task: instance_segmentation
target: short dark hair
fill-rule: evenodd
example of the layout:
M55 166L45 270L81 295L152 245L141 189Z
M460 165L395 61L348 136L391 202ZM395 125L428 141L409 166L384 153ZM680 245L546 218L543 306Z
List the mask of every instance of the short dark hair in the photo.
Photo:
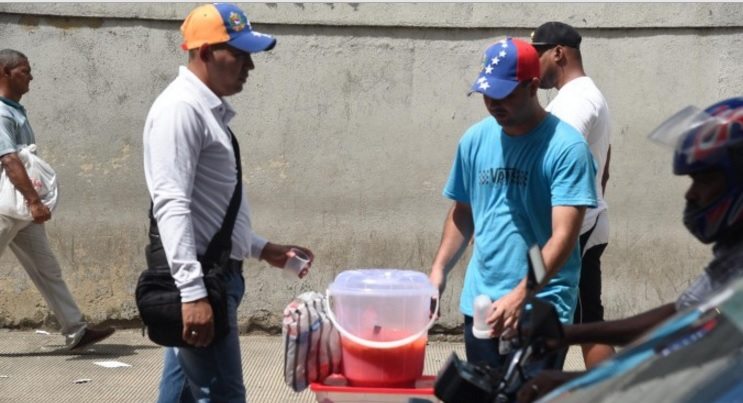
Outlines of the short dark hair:
M0 68L8 69L12 69L16 67L25 61L28 61L28 58L22 53L16 50L10 49L2 49L0 52Z

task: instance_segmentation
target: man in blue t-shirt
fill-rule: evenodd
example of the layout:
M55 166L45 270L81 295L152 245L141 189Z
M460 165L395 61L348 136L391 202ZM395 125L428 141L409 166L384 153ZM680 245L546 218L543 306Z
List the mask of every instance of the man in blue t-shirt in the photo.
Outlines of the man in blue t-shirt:
M507 38L490 46L485 52L481 70L471 92L482 93L486 108L491 115L469 128L460 141L443 195L455 201L445 220L441 242L432 266L430 280L443 294L447 275L473 237L474 250L466 271L459 309L465 316L465 344L468 362L486 363L495 368L503 363L496 338L508 329L514 329L526 296L527 250L533 244L540 246L550 282L538 293L539 297L553 303L562 322L570 323L576 305L580 263L577 240L586 207L596 207L595 168L589 147L580 133L543 109L537 98L540 70L537 52L528 42ZM488 323L491 328L490 339L476 339L472 333L473 301L481 293L493 300L488 316ZM553 364L562 367L562 359Z

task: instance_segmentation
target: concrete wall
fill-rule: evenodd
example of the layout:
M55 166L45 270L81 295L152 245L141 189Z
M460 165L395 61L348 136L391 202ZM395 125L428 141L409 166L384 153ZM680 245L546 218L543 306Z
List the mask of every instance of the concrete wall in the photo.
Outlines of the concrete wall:
M243 93L230 99L239 112L232 126L242 143L244 174L257 231L275 242L309 245L318 257L306 282L287 281L278 271L254 260L245 266L247 290L240 312L242 330L278 328L282 309L294 295L307 290L323 291L340 270L362 267L399 267L427 272L439 242L441 227L449 202L440 195L457 142L466 127L487 114L479 97L464 96L477 71L481 50L501 36L527 37L533 28L552 18L573 24L582 31L585 68L604 92L611 108L613 133L612 171L607 198L610 205L611 243L604 256L606 314L615 319L674 299L710 257L709 248L696 243L679 222L687 180L670 174L670 151L647 141L645 135L669 114L690 103L702 106L743 92L743 82L738 67L743 58L743 4L684 3L560 4L244 3L255 29L277 35L279 43L274 51L254 56L256 66ZM29 56L35 78L24 99L44 157L57 169L62 187L61 204L47 228L68 284L86 315L93 321L110 320L135 326L134 283L144 267L148 198L143 178L141 132L148 107L185 61L178 25L194 4L140 3L0 4L0 34L4 46L21 50ZM55 325L36 289L10 252L0 259L0 327ZM459 264L445 296L438 330L454 329L460 321L457 305L465 264ZM545 104L555 93L543 93Z

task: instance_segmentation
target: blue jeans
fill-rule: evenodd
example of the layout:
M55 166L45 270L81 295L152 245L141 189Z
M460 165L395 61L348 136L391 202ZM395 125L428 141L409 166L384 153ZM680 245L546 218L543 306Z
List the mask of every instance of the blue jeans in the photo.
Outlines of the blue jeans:
M246 395L243 378L237 320L237 309L242 299L245 288L241 269L234 267L227 270L225 275L228 309L228 318L230 331L226 337L203 348L178 348L170 347L165 349L163 370L159 390L158 403L173 403L246 402Z
M464 335L466 358L468 362L478 365L485 364L494 369L498 369L505 363L508 356L500 354L498 350L499 341L497 338L479 339L472 334L473 316L464 315Z

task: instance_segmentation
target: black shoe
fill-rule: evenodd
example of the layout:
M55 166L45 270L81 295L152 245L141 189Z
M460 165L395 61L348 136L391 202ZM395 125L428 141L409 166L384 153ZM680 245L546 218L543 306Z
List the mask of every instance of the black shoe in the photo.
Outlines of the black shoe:
M84 332L84 333L77 343L69 347L70 350L78 350L103 340L111 335L115 332L115 328L109 327L97 328L87 327Z

